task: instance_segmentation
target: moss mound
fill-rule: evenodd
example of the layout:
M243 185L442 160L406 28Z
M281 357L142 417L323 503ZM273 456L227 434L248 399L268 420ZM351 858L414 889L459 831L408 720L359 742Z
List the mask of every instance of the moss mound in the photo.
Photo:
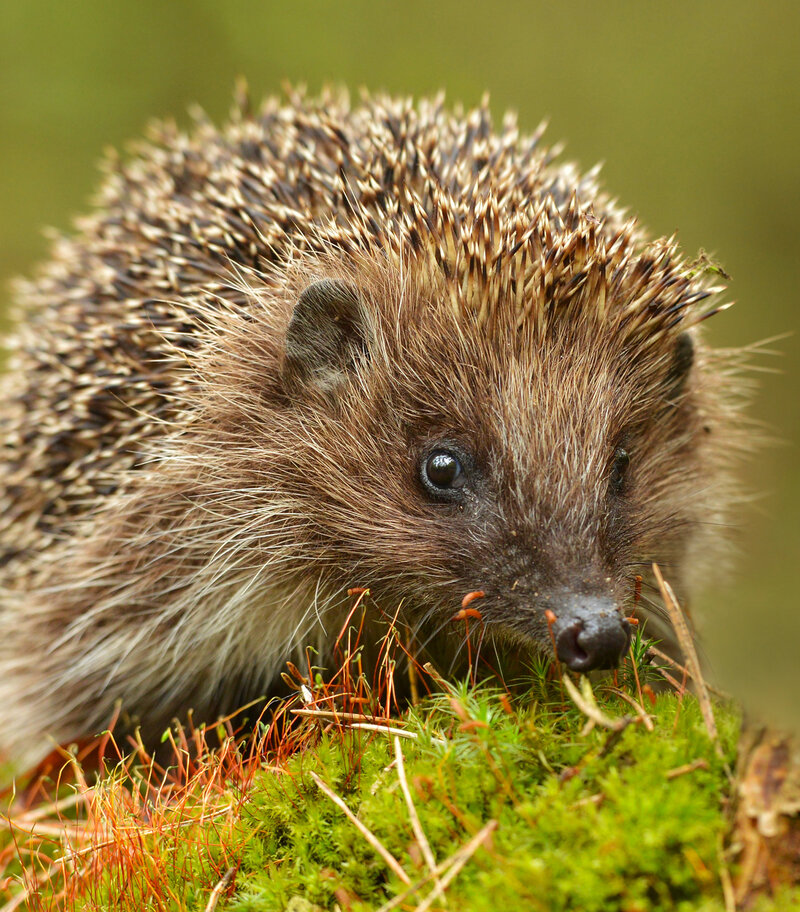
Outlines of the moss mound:
M599 710L617 720L629 713L634 721L617 731L593 725L571 704L541 701L512 704L503 692L466 686L428 699L401 720L402 737L313 716L301 721L301 734L289 759L236 760L196 769L182 792L155 787L128 765L103 777L94 787L76 826L84 842L62 840L40 845L40 870L49 872L34 889L29 865L28 908L90 910L210 910L242 912L448 908L492 912L500 908L633 912L726 909L722 884L729 881L724 842L729 826L730 775L739 728L738 711L722 704L715 707L721 750L711 742L695 698L668 694L651 697L648 723L611 689L598 688ZM797 908L798 892L763 905L763 909Z

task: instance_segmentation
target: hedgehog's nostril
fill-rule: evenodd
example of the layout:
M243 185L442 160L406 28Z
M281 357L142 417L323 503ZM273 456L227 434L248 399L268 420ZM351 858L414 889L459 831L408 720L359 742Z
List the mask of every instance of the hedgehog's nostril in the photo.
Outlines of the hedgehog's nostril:
M555 645L558 659L566 664L573 670L581 670L588 665L589 657L579 642L579 637L583 630L583 621L575 620L564 624L556 624Z
M558 616L554 628L555 645L558 659L566 664L570 669L583 672L596 669L610 668L617 665L628 646L630 638L630 626L623 621L614 605L609 600L595 597L582 599L571 606L571 610L565 610Z

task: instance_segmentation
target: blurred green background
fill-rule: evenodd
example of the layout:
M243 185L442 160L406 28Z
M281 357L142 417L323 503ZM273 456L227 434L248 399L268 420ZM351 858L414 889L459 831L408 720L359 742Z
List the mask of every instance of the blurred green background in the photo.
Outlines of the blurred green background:
M800 5L788 2L625 2L499 3L360 0L272 3L267 0L139 0L135 3L0 1L0 313L8 302L8 278L29 272L47 250L43 227L69 228L71 215L84 209L97 180L96 163L104 148L136 137L150 118L173 115L186 124L186 109L196 101L218 121L228 112L235 77L245 74L256 98L277 90L284 79L318 88L324 81L418 95L444 88L450 100L474 103L488 89L496 115L513 106L527 129L549 117L549 141L567 140L566 154L586 167L604 160L603 182L657 234L678 233L687 252L708 248L733 276L729 296L739 304L707 325L717 345L742 345L796 329L800 275L800 154ZM764 374L755 411L784 443L757 454L748 471L753 488L762 494L743 521L740 574L698 601L712 665L739 694L759 693L763 705L800 715L795 692L800 686L800 476L797 445L800 440L800 340L795 334L775 344L783 355L760 362L781 372Z

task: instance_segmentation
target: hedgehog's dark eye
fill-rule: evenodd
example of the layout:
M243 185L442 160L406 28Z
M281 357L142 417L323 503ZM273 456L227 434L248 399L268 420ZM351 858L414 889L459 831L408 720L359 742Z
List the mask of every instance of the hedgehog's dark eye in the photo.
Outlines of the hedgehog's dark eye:
M615 452L614 459L612 466L609 484L610 489L612 493L617 494L621 493L630 461L630 457L627 451L623 447L618 447Z
M422 480L426 487L434 493L442 493L454 491L462 488L466 480L466 475L461 461L455 454L447 450L436 450L428 455L422 466Z

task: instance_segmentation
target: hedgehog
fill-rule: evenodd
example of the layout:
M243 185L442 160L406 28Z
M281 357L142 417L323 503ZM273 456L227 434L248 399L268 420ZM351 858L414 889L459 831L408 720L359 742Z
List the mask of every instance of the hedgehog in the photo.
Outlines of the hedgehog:
M457 653L452 619L467 593L479 593L481 639L501 655L552 654L580 673L613 666L628 647L632 612L659 622L650 567L657 562L684 600L719 559L737 492L735 464L744 442L740 353L709 348L699 324L723 307L716 277L681 253L676 238L652 240L598 185L597 170L585 173L541 145L542 129L523 135L511 113L495 128L486 102L474 110L447 107L442 97L421 101L327 90L317 97L293 91L254 110L243 100L223 129L198 114L189 132L161 122L127 158L112 157L94 211L54 245L50 261L15 293L20 319L0 397L0 614L6 645L0 657L0 747L26 761L105 727L118 701L151 741L189 711L208 721L274 689L286 661L312 643L323 659L351 604L347 589L367 587L381 611L399 613L431 655Z

